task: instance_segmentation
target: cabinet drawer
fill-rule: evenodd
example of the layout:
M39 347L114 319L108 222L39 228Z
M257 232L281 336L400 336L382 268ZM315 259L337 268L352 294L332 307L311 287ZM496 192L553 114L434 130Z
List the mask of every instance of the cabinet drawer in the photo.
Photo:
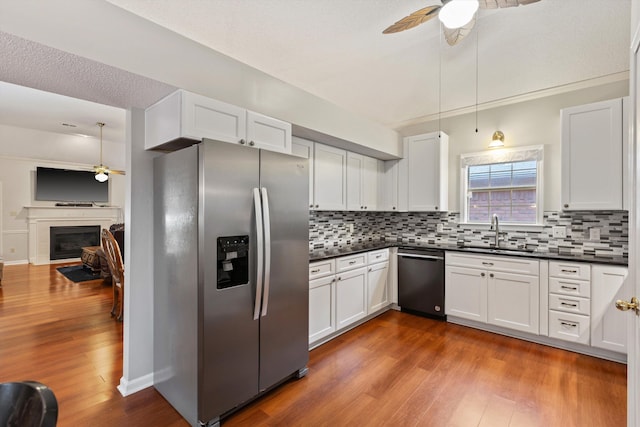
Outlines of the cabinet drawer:
M323 277L335 274L335 262L332 258L331 260L327 260L314 262L309 264L309 280Z
M446 252L446 264L474 268L515 273L539 276L539 261L519 257L501 256L486 256L470 255L462 253L458 253Z
M581 280L590 280L590 264L553 261L549 263L549 276L561 278L569 278Z
M341 272L364 266L367 264L367 253L363 253L355 255L338 258L336 260L336 268L337 272Z
M589 345L590 331L590 320L589 316L560 312L553 310L549 310L549 336L553 338L585 344Z
M586 298L568 296L553 294L549 294L549 309L571 313L586 315L590 315L590 299Z
M584 281L558 278L554 277L549 277L549 292L566 295L574 296L578 297L589 298L591 293L589 281Z
M386 249L378 250L369 252L368 255L368 264L371 264L386 261L389 259L389 250L388 248Z

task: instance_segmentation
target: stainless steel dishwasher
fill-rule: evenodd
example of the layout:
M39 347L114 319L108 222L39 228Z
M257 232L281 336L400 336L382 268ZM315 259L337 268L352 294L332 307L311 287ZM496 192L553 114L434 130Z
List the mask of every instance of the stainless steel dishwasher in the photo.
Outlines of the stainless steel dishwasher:
M404 247L400 247L398 251L398 303L402 311L420 315L442 319L446 318L444 311L445 285L444 251L433 249L420 249Z

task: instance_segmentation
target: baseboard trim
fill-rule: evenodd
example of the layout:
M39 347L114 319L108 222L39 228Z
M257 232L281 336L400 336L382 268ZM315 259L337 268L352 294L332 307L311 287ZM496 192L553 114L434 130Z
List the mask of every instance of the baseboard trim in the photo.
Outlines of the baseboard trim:
M123 377L120 378L120 383L117 388L121 395L125 397L147 388L153 386L153 372L143 376L132 380L128 380Z
M12 265L20 265L29 264L29 261L27 260L15 260L9 261L5 260L4 263L5 266Z

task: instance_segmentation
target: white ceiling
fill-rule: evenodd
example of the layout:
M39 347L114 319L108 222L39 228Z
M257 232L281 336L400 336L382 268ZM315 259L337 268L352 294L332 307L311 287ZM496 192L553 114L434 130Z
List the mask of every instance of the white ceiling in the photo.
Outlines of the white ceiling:
M476 38L478 34L478 101L482 103L516 96L628 71L631 0L545 0L525 6L493 10L481 10L475 31L455 47L449 47L440 37L439 21L434 19L416 28L396 34L383 35L382 30L407 14L431 4L441 4L436 0L233 0L107 0L112 3L327 100L394 128L419 121L438 112L468 107L476 103ZM440 107L438 101L440 64L442 68L442 89Z
M550 90L569 90L576 81L584 86L627 77L629 58L631 0L547 0L521 7L480 12L476 29L456 47L449 47L440 37L439 22L435 19L403 33L383 35L382 30L407 14L440 1L427 0L108 0L107 1L353 112L397 129L434 118L438 111L454 113L474 105L478 101L481 105L498 100L509 100ZM0 80L90 101L73 107L70 99L46 94L40 100L32 90L20 95L19 88L0 84L0 123L59 132L97 135L96 121L106 121L105 140L124 140L123 108L148 106L176 88L141 76L0 32ZM80 128L60 129L62 121L76 124Z

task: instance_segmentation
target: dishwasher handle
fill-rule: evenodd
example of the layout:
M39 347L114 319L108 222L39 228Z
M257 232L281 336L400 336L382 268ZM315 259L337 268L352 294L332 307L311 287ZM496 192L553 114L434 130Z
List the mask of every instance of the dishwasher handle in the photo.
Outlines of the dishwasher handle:
M402 253L398 253L399 258L400 257L413 258L425 259L436 260L444 260L444 257L440 256L423 255L415 254Z

